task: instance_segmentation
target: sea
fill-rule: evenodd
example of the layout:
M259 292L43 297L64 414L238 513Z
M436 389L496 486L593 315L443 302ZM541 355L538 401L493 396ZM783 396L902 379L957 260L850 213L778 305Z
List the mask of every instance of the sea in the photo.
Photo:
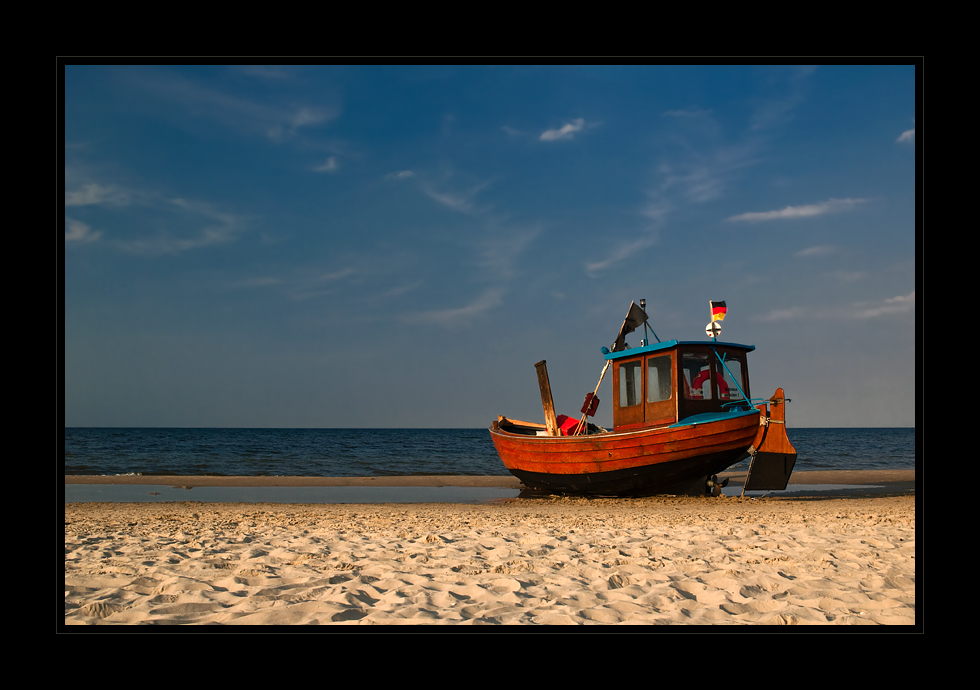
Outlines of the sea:
M486 429L278 429L256 428L87 428L65 428L63 459L64 475L165 475L355 477L426 475L456 475L485 476L507 475ZM916 428L788 428L787 432L799 455L794 471L916 469ZM729 469L748 469L748 460Z

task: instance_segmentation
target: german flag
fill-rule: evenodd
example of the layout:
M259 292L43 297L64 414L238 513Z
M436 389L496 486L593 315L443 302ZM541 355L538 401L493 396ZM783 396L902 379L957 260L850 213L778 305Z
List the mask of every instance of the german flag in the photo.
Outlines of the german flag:
M711 310L711 322L724 320L727 312L727 309L725 301L709 301Z

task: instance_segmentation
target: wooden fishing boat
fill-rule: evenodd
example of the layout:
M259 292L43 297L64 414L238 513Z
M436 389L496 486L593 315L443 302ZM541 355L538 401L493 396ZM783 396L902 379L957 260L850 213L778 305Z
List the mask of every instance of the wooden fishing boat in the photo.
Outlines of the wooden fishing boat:
M645 332L649 326L642 301L639 308L634 302L612 350L602 348L606 363L595 392L587 395L580 420L555 415L545 360L536 364L546 424L514 420L500 415L489 430L503 464L528 487L552 493L585 495L636 496L663 493L685 494L718 493L727 480L719 482L715 474L751 456L752 460L743 490L785 490L797 456L785 430L785 394L780 387L770 399L751 400L747 359L754 346L716 341L719 324L725 313L721 302L721 317L714 316L706 331L715 337L707 341L671 341L651 343L645 338L637 348L629 348L624 337L643 324ZM610 364L612 368L613 430L605 430L586 423L598 405L597 393Z

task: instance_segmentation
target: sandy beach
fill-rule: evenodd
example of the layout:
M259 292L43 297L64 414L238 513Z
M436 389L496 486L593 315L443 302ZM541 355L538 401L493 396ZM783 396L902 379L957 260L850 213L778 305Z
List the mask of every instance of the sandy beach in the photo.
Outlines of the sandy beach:
M541 625L752 624L915 625L915 497L913 491L876 495L843 496L598 499L560 497L505 499L486 504L441 504L81 503L65 503L65 624L424 625L466 624Z

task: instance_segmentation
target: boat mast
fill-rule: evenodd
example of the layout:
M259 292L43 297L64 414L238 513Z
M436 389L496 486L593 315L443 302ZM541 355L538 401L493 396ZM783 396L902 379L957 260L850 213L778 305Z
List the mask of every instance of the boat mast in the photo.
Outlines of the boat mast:
M644 338L642 342L641 341L641 346L645 346L648 342L647 325L647 321L644 321ZM640 302L640 306L644 313L646 313L646 300L641 298Z
M662 341L659 338L659 337L648 323L648 320L645 320L643 326L644 324L644 339L641 345L649 345L649 342L647 330L649 327L649 332L652 333L659 343ZM645 315L646 313L646 300L641 298L640 305Z

